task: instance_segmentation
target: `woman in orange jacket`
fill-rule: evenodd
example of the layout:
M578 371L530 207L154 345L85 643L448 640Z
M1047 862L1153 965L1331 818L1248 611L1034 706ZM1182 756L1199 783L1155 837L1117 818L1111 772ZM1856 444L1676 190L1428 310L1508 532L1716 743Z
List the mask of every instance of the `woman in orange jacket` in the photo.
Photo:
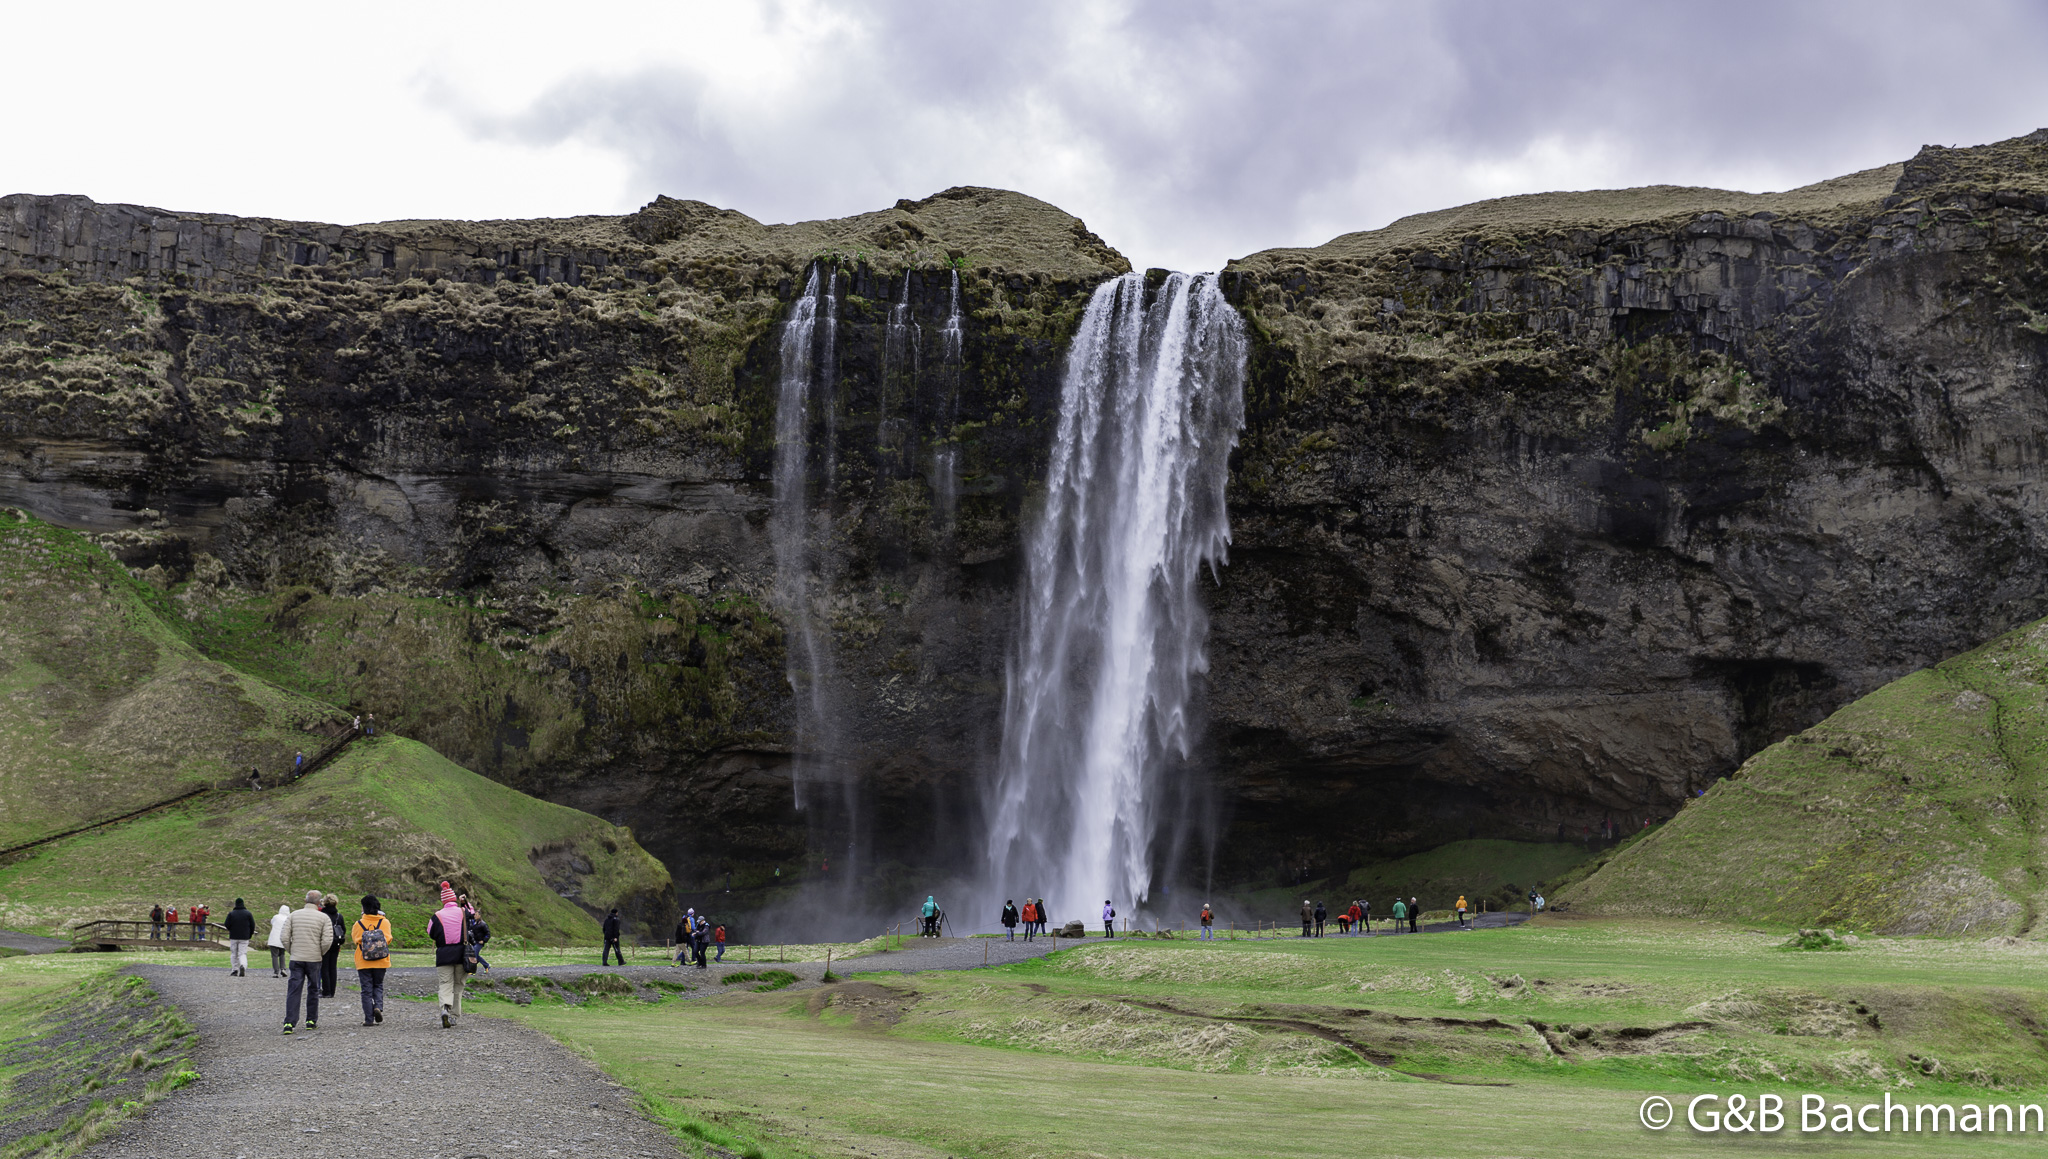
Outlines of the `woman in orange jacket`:
M381 914L381 904L377 896L371 895L361 898L363 913L351 928L350 941L354 947L353 964L357 972L365 1027L383 1022L384 984L390 961L389 952L394 941L393 928L387 916Z

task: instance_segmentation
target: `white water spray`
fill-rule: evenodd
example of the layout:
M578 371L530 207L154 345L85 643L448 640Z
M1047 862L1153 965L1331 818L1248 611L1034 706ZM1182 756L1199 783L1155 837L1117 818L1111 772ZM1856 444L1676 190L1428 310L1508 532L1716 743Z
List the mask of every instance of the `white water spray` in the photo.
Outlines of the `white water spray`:
M1202 564L1220 565L1230 539L1224 494L1230 454L1242 423L1247 344L1242 322L1211 276L1170 275L1147 309L1143 276L1134 273L1098 287L1085 312L1065 365L1059 423L1048 471L1044 508L1031 535L1020 634L1008 671L1002 746L989 809L991 836L983 897L1047 896L1058 919L1095 918L1105 897L1133 915L1151 893L1168 778L1191 752L1193 683L1205 669L1206 616L1194 590Z
M793 305L781 338L770 538L775 560L775 596L786 624L786 676L796 700L795 747L792 776L796 807L804 808L806 766L829 754L834 742L831 697L834 664L830 635L820 627L816 603L824 588L813 576L819 565L812 544L829 542L831 517L827 502L812 503L809 492L814 393L823 407L826 428L822 450L828 498L835 457L831 448L835 422L830 373L836 337L836 277L829 270L821 292L820 271L814 264L801 297Z

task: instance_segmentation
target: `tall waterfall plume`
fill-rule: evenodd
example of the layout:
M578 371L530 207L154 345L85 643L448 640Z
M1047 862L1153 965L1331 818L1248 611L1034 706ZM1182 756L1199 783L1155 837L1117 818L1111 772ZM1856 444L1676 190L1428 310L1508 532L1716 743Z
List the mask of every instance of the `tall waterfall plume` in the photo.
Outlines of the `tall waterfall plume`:
M823 581L830 564L813 547L829 540L831 530L830 489L836 466L833 445L836 422L833 375L837 314L837 274L814 265L783 329L781 340L770 534L775 563L775 596L786 622L786 676L794 694L796 711L793 779L797 807L806 805L805 780L816 773L819 760L829 760L836 741L833 698L834 660L830 631L821 625L818 603L829 589ZM824 480L823 492L814 502L811 486L814 470ZM822 418L823 435L814 440L812 431Z
M1230 537L1225 502L1228 458L1242 424L1247 343L1242 320L1224 299L1214 275L1171 274L1148 301L1144 278L1134 273L1104 284L1092 296L1068 356L1042 511L1028 541L1028 568L1019 635L1009 666L1000 757L988 811L991 826L986 887L996 896L1045 895L1059 918L1092 917L1106 897L1129 915L1148 899L1183 786L1173 783L1191 753L1195 683L1206 670L1207 619L1196 590L1202 566L1222 564Z

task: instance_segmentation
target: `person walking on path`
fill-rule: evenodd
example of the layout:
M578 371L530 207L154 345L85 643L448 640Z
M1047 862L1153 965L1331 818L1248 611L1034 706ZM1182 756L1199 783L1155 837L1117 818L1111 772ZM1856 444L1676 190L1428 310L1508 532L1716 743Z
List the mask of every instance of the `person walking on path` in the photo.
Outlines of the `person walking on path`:
M483 948L490 940L491 932L487 924L476 912L473 906L464 906L470 918L471 942L480 971L492 968L483 955Z
M1308 899L1304 899L1300 910L1301 936L1305 938L1310 937L1314 919L1314 913L1312 905Z
M1412 896L1408 899L1407 910L1407 916L1409 932L1414 933L1418 932L1418 924L1421 912L1418 899Z
M164 930L164 907L160 904L155 904L151 911L150 918L152 926L151 940L160 940Z
M320 994L320 967L334 937L333 922L321 909L322 896L318 890L307 891L304 907L288 914L285 931L285 948L291 962L283 1034L291 1035L297 1023L303 991L307 1030L316 1029Z
M1468 907L1466 898L1461 894L1457 899L1455 906L1457 924L1461 928L1467 928L1467 911Z
M231 959L231 976L243 977L247 976L247 951L255 931L255 920L252 913L245 908L244 898L236 898L232 909L226 916L224 927L229 943Z
M1393 932L1400 933L1402 923L1407 914L1407 908L1405 903L1397 897L1392 908Z
M428 936L436 947L436 965L442 1028L452 1028L461 1012L462 997L468 971L468 939L467 916L458 903L453 888L445 880L440 886L442 906L428 921Z
M940 910L935 901L935 895L928 895L926 902L921 907L922 928L920 936L931 937L939 937L939 918Z
M333 939L323 959L321 968L322 998L335 998L338 982L338 959L342 948L346 943L346 926L341 917L336 895L329 893L324 896L322 910L328 917L333 928Z
M617 951L617 964L623 967L626 963L620 941L622 925L617 908L613 907L603 921L602 930L604 945L601 955L601 965L610 965L610 955Z
M675 943L676 949L675 960L678 968L688 963L693 942L695 913L694 908L689 908L675 929Z
M387 972L390 962L389 952L393 941L393 929L387 916L381 914L381 903L375 895L361 898L362 914L352 926L350 935L365 1027L382 1023Z
M1035 901L1028 897L1020 914L1024 930L1024 939L1028 944L1033 938L1038 918L1038 912Z
M712 937L715 948L714 961L721 963L727 940L727 930L723 924L717 924L712 933Z
M1327 909L1323 902L1317 900L1313 913L1315 929L1315 936L1319 938L1325 936L1325 926L1328 916Z
M274 977L285 977L287 972L285 932L292 912L288 904L281 904L277 913L270 919L267 941L271 956Z
M698 969L708 969L706 954L710 936L710 924L707 916L699 914L695 921L693 936L694 963Z
M1200 913L1200 938L1204 940L1213 940L1213 926L1214 916L1213 911L1209 903L1205 902Z
M1001 924L1006 928L1007 940L1015 941L1016 927L1020 919L1020 912L1015 905L1013 900L1006 899L1000 918Z
M306 757L302 750L296 752L294 760L293 771L293 778L294 780L303 775L304 769L306 762Z
M1115 911L1110 900L1106 898L1103 910L1103 917L1106 938L1114 938L1114 927Z

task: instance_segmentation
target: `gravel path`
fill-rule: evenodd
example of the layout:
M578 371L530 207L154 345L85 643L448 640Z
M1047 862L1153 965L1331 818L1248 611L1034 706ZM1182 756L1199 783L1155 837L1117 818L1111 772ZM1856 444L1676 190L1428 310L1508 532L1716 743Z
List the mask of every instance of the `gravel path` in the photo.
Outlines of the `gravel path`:
M359 1159L366 1155L429 1159L544 1159L549 1156L672 1157L680 1154L667 1133L634 1110L632 1095L554 1041L511 1020L468 1015L452 1031L440 1028L437 1006L395 1000L387 1003L385 1024L364 1028L349 969L335 999L324 1000L320 1029L281 1036L285 985L260 964L245 978L230 977L224 969L145 965L132 968L189 1018L200 1034L193 1065L203 1077L90 1151L98 1159ZM393 970L432 981L431 969Z
M0 947L21 950L31 954L48 953L70 949L71 942L65 940L36 936L9 930L0 930Z

